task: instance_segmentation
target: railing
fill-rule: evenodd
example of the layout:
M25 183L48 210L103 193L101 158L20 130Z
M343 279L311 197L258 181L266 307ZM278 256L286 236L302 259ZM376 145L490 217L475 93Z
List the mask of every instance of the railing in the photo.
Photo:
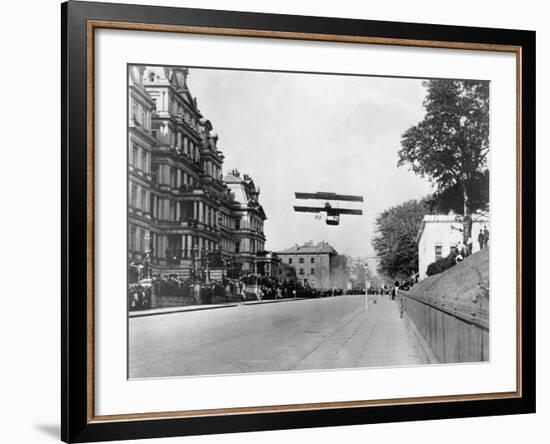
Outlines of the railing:
M414 325L430 347L433 352L441 363L474 362L489 361L489 318L488 311L481 300L471 305L452 304L446 301L442 302L432 298L425 298L402 291L398 291L398 297L404 313Z

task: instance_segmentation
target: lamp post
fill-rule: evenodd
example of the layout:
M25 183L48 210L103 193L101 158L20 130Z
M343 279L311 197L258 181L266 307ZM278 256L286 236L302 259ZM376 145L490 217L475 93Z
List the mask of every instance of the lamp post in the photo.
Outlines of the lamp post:
M145 251L144 266L144 272L145 278L151 279L151 266L150 266L153 253L154 252L152 236L151 237L150 232L146 232L145 239L148 243L148 250Z
M209 266L210 264L209 251L207 248L204 252L205 272L205 283L209 284Z
M199 253L199 249L197 244L195 243L191 250L192 258L192 265L193 271L194 277L193 275L193 280L196 281L198 277L198 262L199 258L198 257Z
M368 311L368 269L368 262L365 262L365 311Z

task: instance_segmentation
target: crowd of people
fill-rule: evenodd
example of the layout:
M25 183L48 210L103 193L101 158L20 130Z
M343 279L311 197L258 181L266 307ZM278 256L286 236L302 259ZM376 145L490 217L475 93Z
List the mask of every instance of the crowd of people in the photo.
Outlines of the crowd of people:
M151 304L151 294L152 290L151 286L147 286L138 284L130 284L128 288L128 305L130 310L140 310L150 308Z
M482 231L481 229L478 235L478 242L481 250L488 246L489 244L490 233L486 226L485 225Z
M265 299L306 298L316 298L338 296L345 294L357 294L365 292L357 289L345 291L337 288L327 289L315 289L296 281L282 282L272 277L249 273L235 279L224 277L218 280L214 279L207 282L198 282L194 280L180 278L176 275L153 275L151 279L147 279L128 285L128 300L130 310L148 309L152 307L152 293L160 297L180 298L183 305L222 303L241 300L254 300L261 301Z
M393 301L397 296L397 291L400 290L407 291L413 288L414 285L418 283L419 279L419 273L413 272L409 277L400 281L396 280L393 285L383 284L379 287L372 287L368 289L368 294L375 295L388 295Z
M459 263L469 256L473 253L473 242L470 236L466 242L459 241L456 245L451 247L449 255L439 259L432 263L427 268L427 275L430 276L441 273ZM482 250L489 246L490 233L486 225L484 228L480 230L478 237L479 249Z

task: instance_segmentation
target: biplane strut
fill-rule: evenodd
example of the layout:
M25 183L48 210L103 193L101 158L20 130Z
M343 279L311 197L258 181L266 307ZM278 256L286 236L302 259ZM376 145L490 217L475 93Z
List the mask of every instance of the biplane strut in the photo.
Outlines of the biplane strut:
M363 202L363 196L346 195L342 195L334 193L320 192L313 193L295 192L296 199L304 199L323 200L328 201L322 206L294 206L294 210L297 212L314 213L326 213L326 225L339 225L340 215L363 215L362 209L335 208L330 204L329 200L336 201Z

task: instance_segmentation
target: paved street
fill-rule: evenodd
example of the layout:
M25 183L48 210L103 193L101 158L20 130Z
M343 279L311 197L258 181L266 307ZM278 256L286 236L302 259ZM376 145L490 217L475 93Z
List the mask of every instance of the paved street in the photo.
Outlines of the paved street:
M279 371L427 364L428 359L404 320L400 318L397 304L386 296L370 296L369 310L365 310L365 296L345 296L331 298L290 301L251 305L242 304L226 308L138 317L129 319L130 378ZM377 304L371 301L377 297Z

